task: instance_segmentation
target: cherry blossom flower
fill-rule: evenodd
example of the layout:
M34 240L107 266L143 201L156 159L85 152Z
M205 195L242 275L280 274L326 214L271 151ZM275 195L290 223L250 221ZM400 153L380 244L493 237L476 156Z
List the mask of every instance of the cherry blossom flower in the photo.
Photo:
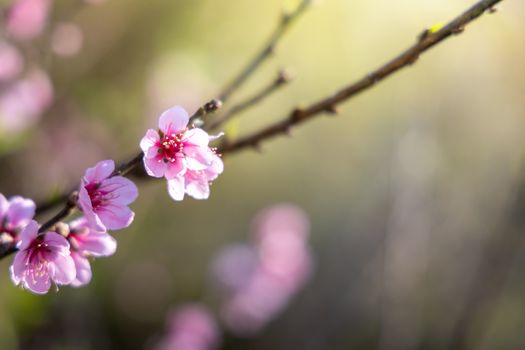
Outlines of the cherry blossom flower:
M128 205L134 201L138 195L138 190L135 184L131 181L121 176L110 177L115 168L114 160L105 160L99 162L93 167L87 169L81 183L78 204L90 225L98 231L115 230L124 228L129 226L134 218L134 213L129 209Z
M218 347L220 340L220 335L217 324L211 314L205 307L198 304L188 304L178 308L169 315L168 324L168 334L155 349L158 350L170 350L174 349L181 350L212 350Z
M89 223L85 217L82 217L69 224L69 233L67 237L71 247L71 256L74 260L77 273L75 280L70 284L74 287L79 287L85 285L90 282L92 275L90 263L88 257L106 257L114 254L116 250L117 244L116 240L111 236L104 232L97 232Z
M144 153L144 163L147 173L151 176L159 178L166 177L168 184L168 192L173 199L179 201L183 199L185 193L197 199L206 199L209 195L209 182L214 180L224 170L222 161L209 146L209 142L217 137L208 135L205 131L199 128L188 128L189 115L182 107L176 106L162 113L159 119L159 131L149 129L141 141L140 146Z
M15 0L13 4L7 11L6 26L7 31L14 37L19 40L30 40L39 36L42 32L46 24L51 3L50 0Z
M34 68L23 77L10 83L5 89L0 92L0 131L19 132L35 123L42 114L46 111L53 99L53 88L48 76L45 72Z
M12 197L8 200L0 193L0 243L5 244L13 244L17 242L19 238L19 234L32 219L35 214L35 204L32 200L17 196Z
M0 66L0 82L4 82L9 81L15 78L22 71L24 63L22 56L16 48L4 41L0 41L0 62L3 62Z
M16 255L10 269L12 281L16 284L37 294L44 294L48 292L52 283L59 285L64 285L69 284L75 279L76 273L75 265L70 253L70 245L64 237L54 232L47 232L41 235L38 234L38 225L36 221L32 220L21 233L21 239L18 245L19 252Z
M254 235L255 243L251 245L233 245L222 250L215 259L213 265L213 272L215 280L222 291L223 301L221 307L221 316L229 330L238 335L242 336L251 335L262 328L284 309L290 298L304 285L311 273L312 267L312 260L307 241L309 226L306 215L297 207L286 204L282 204L271 207L256 217Z
M70 57L76 55L82 48L84 40L84 36L82 31L79 26L73 23L64 22L56 24L53 30L51 38L51 48L57 55L65 57Z
M222 173L224 168L222 160L217 155L213 154L211 159L210 166L202 170L198 170L186 169L185 173L174 178L168 181L168 190L171 197L176 200L182 200L185 193L196 199L208 199L210 192L210 183L218 177L218 175Z

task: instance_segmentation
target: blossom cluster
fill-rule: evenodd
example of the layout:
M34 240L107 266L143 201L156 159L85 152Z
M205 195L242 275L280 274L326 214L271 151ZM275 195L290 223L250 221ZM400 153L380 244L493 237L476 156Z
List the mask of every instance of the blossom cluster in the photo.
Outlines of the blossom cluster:
M49 59L33 54L29 57L23 54L28 42L44 37L44 33L50 34L44 38L54 55L66 57L76 55L83 46L83 33L77 25L69 22L57 23L50 23L53 0L13 0L3 13L4 17L0 29L4 34L0 40L0 132L7 135L19 133L35 123L50 106L53 101L54 95L53 85L47 72L41 67L45 65L38 62ZM91 0L85 3L90 4Z
M197 199L208 199L210 191L210 182L216 179L223 171L223 163L220 157L216 154L215 149L209 147L209 142L217 138L219 136L210 136L201 128L189 128L190 119L188 114L182 107L176 106L162 113L159 119L158 130L149 129L141 141L140 145L144 155L144 165L147 173L151 176L159 178L166 177L169 195L176 201L183 200L185 194Z
M309 222L302 210L290 204L279 204L266 209L257 216L255 223L254 242L250 244L238 243L228 245L218 252L212 263L212 276L220 291L219 306L220 319L227 330L237 336L250 336L259 331L285 308L291 297L296 294L307 281L312 271L312 258L308 244ZM168 315L167 332L157 345L156 350L178 349L191 350L214 350L220 346L219 323L208 308L202 304L187 304L177 308Z
M138 188L131 180L119 175L113 160L103 160L86 170L72 204L82 213L77 219L69 222L54 222L50 225L41 226L34 219L36 206L32 200L16 196L8 200L0 193L0 246L4 253L14 249L18 251L10 269L12 282L38 294L47 293L52 285L69 285L75 287L83 286L91 280L92 274L89 258L110 256L116 252L116 241L108 232L126 228L133 222L135 214L128 206L138 197ZM175 107L161 114L158 133L150 129L141 142L144 153L143 158L146 171L154 177L167 177L170 196L177 200L181 200L185 193L197 199L206 199L209 195L209 182L215 179L223 170L222 160L208 144L214 137L210 137L204 130L196 128L188 128L189 116L182 107Z
M98 163L95 167L87 169L78 192L78 205L83 215L68 223L58 223L40 233L40 225L33 219L35 214L35 205L32 200L19 197L14 197L8 200L1 195L0 199L2 223L2 243L7 242L18 250L10 269L12 281L23 288L38 294L43 294L48 292L52 284L79 287L89 283L92 275L89 257L111 256L116 250L116 241L107 231L122 229L130 225L134 215L127 206L137 198L138 192L137 187L129 180L120 176L111 176L115 167L113 160L106 160Z
M312 259L308 243L309 224L306 215L297 207L281 203L262 212L255 221L254 244L237 244L225 247L216 257L213 264L213 275L222 292L221 316L227 328L232 332L241 336L253 334L261 329L278 314L287 304L290 299L304 285L311 273L312 265Z
M171 350L175 349L188 350L208 350L217 348L220 342L220 334L218 325L212 315L204 306L197 304L186 304L173 311L168 315L167 326L167 334L154 349L159 350Z

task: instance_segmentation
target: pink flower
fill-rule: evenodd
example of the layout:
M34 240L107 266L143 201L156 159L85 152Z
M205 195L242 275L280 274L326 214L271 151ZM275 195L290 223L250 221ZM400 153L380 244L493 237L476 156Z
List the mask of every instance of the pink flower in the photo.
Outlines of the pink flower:
M31 199L27 199L19 196L10 197L9 201L0 193L0 243L7 243L12 244L17 242L20 233L35 215L35 204Z
M173 200L182 200L185 193L197 199L206 199L209 195L209 182L214 180L223 170L222 161L209 146L209 142L216 137L211 137L203 130L199 128L188 129L189 116L183 108L176 106L162 113L159 119L159 131L149 129L141 141L140 146L144 153L144 163L147 173L154 177L165 177L168 182L168 191Z
M171 197L176 200L182 200L185 193L196 199L208 199L210 192L210 183L218 177L223 171L223 162L217 155L212 154L210 165L206 169L198 170L186 169L186 171L183 175L179 175L168 181L168 191Z
M224 298L221 310L221 315L227 327L233 332L241 336L253 334L262 328L284 309L289 300L306 282L311 273L312 267L312 260L307 241L309 225L306 215L297 207L281 203L262 212L255 221L255 243L251 246L236 245L224 250L214 259L214 276L220 287L224 288Z
M23 59L21 55L16 48L4 41L0 41L0 62L2 63L0 66L0 82L4 82L9 81L15 78L22 71L23 67Z
M90 263L87 257L102 257L109 256L115 253L117 244L116 240L111 236L104 232L98 232L92 228L85 217L82 217L69 224L70 231L67 237L71 247L71 256L74 260L77 273L75 280L70 284L74 287L79 287L85 285L90 282L92 275Z
M113 230L121 229L129 226L134 218L134 214L127 205L133 202L138 196L138 190L133 182L121 176L116 176L110 177L115 168L115 163L111 160L104 160L96 164L95 167L87 169L80 186L78 203L86 218L90 225L98 231Z
M55 26L52 33L51 40L51 48L57 55L67 57L73 56L77 54L82 48L84 40L84 36L79 26L75 24L66 22L64 23L60 23Z
M156 348L158 350L212 350L218 347L220 340L220 336L217 324L208 310L203 306L196 304L189 304L181 307L176 310L170 315L168 320L169 326L168 334Z
M15 0L13 4L9 9L7 13L6 24L6 30L18 40L30 40L35 38L41 34L46 24L50 7L50 0Z
M53 88L49 79L46 73L36 69L31 71L24 77L13 82L0 93L0 130L4 129L10 132L16 132L21 131L36 122L41 115L46 111L53 99Z
M54 232L47 232L43 235L38 235L38 225L36 221L32 220L21 233L21 240L18 246L19 251L16 255L10 270L12 279L14 283L37 294L44 294L48 292L52 282L58 285L63 285L71 283L75 278L76 274L75 265L73 260L70 255L70 245L64 237Z

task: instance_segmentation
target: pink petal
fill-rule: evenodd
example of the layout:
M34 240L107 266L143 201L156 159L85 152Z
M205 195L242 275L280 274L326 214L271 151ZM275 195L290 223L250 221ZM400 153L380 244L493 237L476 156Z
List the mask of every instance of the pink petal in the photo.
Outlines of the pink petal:
M10 268L10 272L11 278L14 284L16 285L20 284L21 280L22 280L24 275L23 275L26 268L26 263L28 256L28 252L24 250L22 250L17 253Z
M172 163L168 163L168 166L166 171L164 175L165 175L166 179L169 180L183 174L186 169L186 160L183 158L178 158L176 162Z
M14 197L10 198L10 204L6 214L10 224L16 227L20 226L25 225L34 217L35 213L36 205L32 200L24 198L19 196Z
M88 259L84 257L80 254L72 251L71 256L75 264L76 275L75 279L71 282L71 286L76 287L80 287L85 285L90 282L92 277L92 273L90 263Z
M75 279L76 275L75 263L70 255L57 254L54 259L50 265L50 276L55 283L64 285L69 284Z
M143 152L148 152L148 150L156 145L156 144L160 139L159 133L152 129L148 129L150 130L147 130L146 134L142 139L140 143L140 146Z
M206 175L208 181L210 181L215 180L218 176L218 175L222 173L224 169L224 165L222 160L219 156L215 155L214 156L211 165L206 169L204 171Z
M9 204L7 200L4 195L0 193L0 220L3 220L8 208Z
M40 273L36 274L34 273L30 273L23 279L23 286L30 291L37 294L45 294L49 291L51 284L49 273Z
M87 191L83 185L79 188L79 195L78 204L86 219L90 226L94 228L96 231L100 231L102 232L106 231L106 227L103 225L98 216L93 210L91 199Z
M149 176L157 177L158 178L163 177L165 173L167 168L167 164L162 160L158 160L154 158L146 158L145 156L144 161L144 166L146 171Z
M129 226L132 222L134 218L134 214L129 208L125 206L115 205L106 205L103 209L99 210L98 215L101 221L107 229L112 230L116 230L125 228Z
M83 213L86 220L91 228L98 232L105 232L107 229L100 219L98 215L93 211L90 197L84 187L81 187L79 193L79 199L78 204Z
M86 170L84 177L84 181L89 184L90 183L98 183L107 178L111 175L115 168L115 164L113 160L104 160L99 162L93 167Z
M212 160L213 152L208 148L203 148L196 146L191 145L189 146L185 146L184 151L186 155L186 164L189 169L194 170L203 170L210 166Z
M90 233L105 233L106 229L105 228L101 230L101 229L94 226L90 224L90 223L85 216L81 216L81 217L69 223L70 228L73 230L80 230L85 229L89 230Z
M89 233L78 242L79 250L94 256L109 256L115 253L117 245L116 241L113 237L106 233Z
M184 179L181 175L167 181L168 188L168 192L172 199L179 201L183 200L184 196Z
M209 139L210 138L207 132L199 128L194 128L189 130L188 130L184 135L182 140L185 145L188 144L200 147L206 148L208 147Z
M208 198L210 193L209 184L207 180L203 175L198 177L190 178L191 179L186 178L186 187L185 189L187 194L195 199L202 200Z
M138 190L136 185L130 180L124 177L120 176L116 176L103 181L99 189L101 191L110 192L111 199L111 203L117 205L126 205L132 203L137 198L138 194Z
M22 56L16 48L6 42L0 41L0 62L2 62L2 65L0 65L0 81L5 82L9 81L15 78L22 71L24 63Z
M7 31L13 35L17 40L30 40L35 38L41 34L46 24L50 6L50 0L18 0L13 3L11 8L7 11L6 26Z
M69 243L66 238L59 234L54 232L46 232L44 238L45 243L47 243L54 253L63 254L64 254L68 255L70 247Z
M31 220L28 224L23 230L20 235L20 241L18 247L20 251L26 250L30 245L33 240L37 237L39 227L38 223L34 220Z
M187 112L183 108L179 106L172 107L174 108L169 109L162 113L159 119L159 129L166 134L177 133L185 129L189 121L189 117Z

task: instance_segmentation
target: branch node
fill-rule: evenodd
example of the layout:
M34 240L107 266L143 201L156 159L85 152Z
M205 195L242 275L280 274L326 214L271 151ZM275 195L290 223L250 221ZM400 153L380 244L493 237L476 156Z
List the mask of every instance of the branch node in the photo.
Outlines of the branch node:
M76 206L77 204L78 198L79 196L79 192L75 190L69 196L67 201L67 205L72 208Z
M409 57L407 61L407 65L413 65L419 58L419 54L414 54L413 56Z
M338 114L338 111L336 106L334 105L330 105L328 106L327 106L325 110L329 115L333 116Z
M304 110L300 108L295 108L291 114L290 117L290 119L292 123L296 123L300 121L303 117L304 113Z
M257 141L255 141L252 145L252 146L257 152L262 153L263 151L261 144Z
M371 82L375 84L376 83L381 79L376 75L378 74L374 73L369 73L368 72L367 77Z
M289 73L289 72L284 69L283 69L278 72L277 80L276 78L275 85L279 86L280 85L282 85L288 83L292 78Z
M424 41L431 33L429 29L427 28L428 29L424 29L417 37L417 41L420 42Z
M461 27L453 28L451 31L452 34L457 35L463 33L465 28L462 25Z
M280 25L284 27L285 26L289 23L293 16L294 15L288 12L284 11L283 10L281 17L280 22L281 20Z

